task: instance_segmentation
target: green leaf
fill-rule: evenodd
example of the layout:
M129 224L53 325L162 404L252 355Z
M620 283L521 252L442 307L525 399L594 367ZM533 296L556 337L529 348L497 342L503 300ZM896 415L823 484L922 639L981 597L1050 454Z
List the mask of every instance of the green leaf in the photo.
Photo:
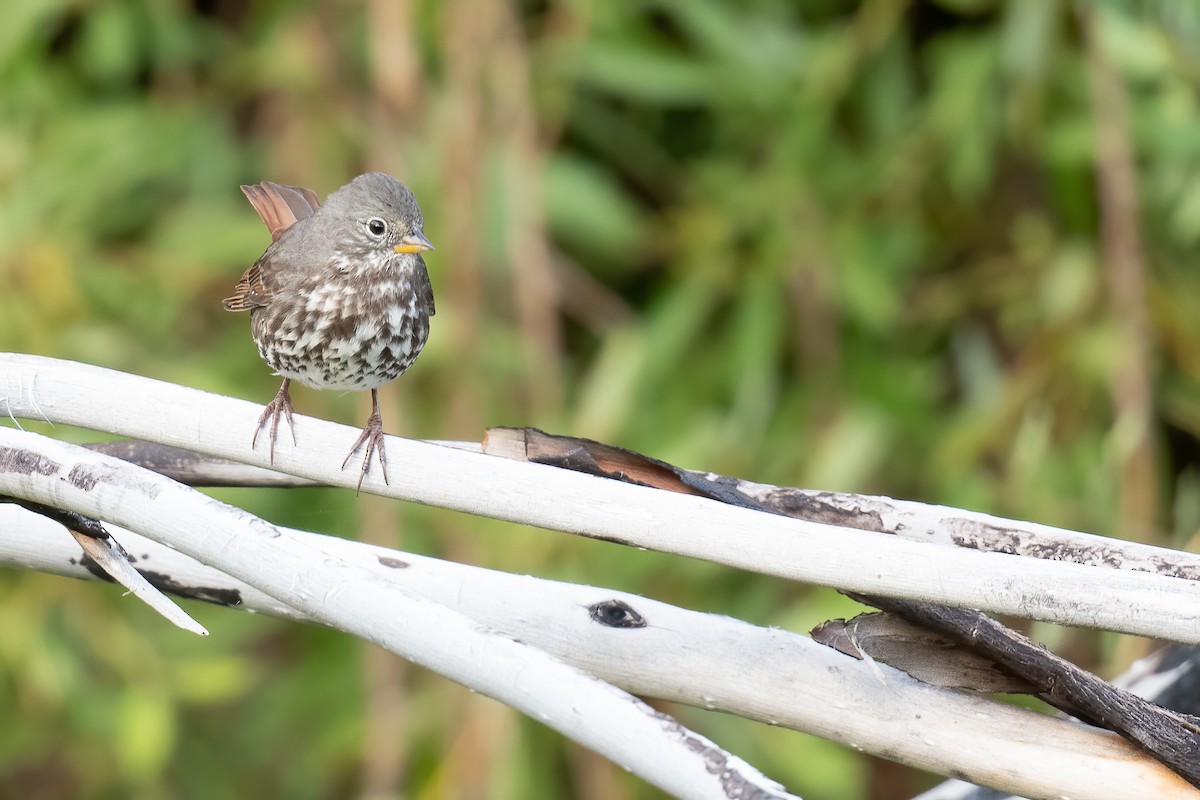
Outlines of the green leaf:
M561 154L545 164L543 175L543 193L547 217L552 232L581 253L606 260L610 267L625 271L636 266L639 261L640 246L645 235L645 212L637 206L614 180L612 174L594 162Z

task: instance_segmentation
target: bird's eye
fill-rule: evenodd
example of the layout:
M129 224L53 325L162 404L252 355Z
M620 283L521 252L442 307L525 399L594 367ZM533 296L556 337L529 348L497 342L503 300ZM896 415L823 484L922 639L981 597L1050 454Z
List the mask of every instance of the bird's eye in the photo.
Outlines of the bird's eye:
M367 227L370 234L376 237L379 237L385 234L387 228L386 224L382 219L376 218L372 218L367 223Z

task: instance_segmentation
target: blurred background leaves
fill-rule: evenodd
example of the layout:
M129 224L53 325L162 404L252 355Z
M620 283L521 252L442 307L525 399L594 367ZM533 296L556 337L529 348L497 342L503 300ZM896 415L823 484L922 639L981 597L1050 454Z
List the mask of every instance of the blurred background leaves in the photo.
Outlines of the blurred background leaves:
M413 370L383 392L391 432L478 440L485 425L528 424L634 448L673 462L771 483L895 495L1182 547L1200 526L1200 275L1192 264L1200 235L1200 11L1189 1L1067 3L1050 0L683 1L257 0L8 0L0 39L0 347L100 364L266 403L276 388L240 319L218 304L268 239L236 185L268 179L314 187L322 196L365 169L390 171L415 188L437 251L428 259L439 303L430 344ZM508 710L336 634L196 607L214 637L192 642L107 588L8 572L0 578L0 703L10 722L0 734L0 794L25 797L657 797L652 789ZM326 490L270 493L228 490L217 495L281 523L391 544L486 566L612 586L796 631L855 608L836 594L703 564ZM905 798L930 779L796 733L671 705L668 709L808 798ZM1033 633L1105 675L1120 670L1144 645L1133 640L1039 627ZM364 399L298 390L299 411L358 425Z

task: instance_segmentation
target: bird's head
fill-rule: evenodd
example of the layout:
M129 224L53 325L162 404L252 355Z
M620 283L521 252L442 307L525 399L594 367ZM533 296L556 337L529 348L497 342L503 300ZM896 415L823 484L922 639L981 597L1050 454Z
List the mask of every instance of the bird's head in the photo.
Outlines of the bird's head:
M330 195L320 212L334 228L335 247L341 257L351 260L389 260L396 254L415 254L435 248L424 235L422 214L413 193L401 182L386 173L373 172L361 175Z

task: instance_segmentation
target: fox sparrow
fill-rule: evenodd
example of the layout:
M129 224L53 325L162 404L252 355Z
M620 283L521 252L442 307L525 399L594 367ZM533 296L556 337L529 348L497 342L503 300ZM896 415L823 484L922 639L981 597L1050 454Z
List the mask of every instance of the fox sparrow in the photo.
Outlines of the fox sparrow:
M371 390L372 413L341 468L365 445L359 488L376 454L387 483L386 457L377 388L401 375L414 361L425 344L435 306L426 266L419 252L434 249L422 231L422 214L410 189L384 173L366 173L330 195L322 207L311 190L268 182L241 188L270 231L273 241L222 303L228 311L250 311L252 335L262 358L283 378L282 387L260 416L251 447L269 422L272 463L280 418L286 418L295 441L289 386L292 379L317 389Z

